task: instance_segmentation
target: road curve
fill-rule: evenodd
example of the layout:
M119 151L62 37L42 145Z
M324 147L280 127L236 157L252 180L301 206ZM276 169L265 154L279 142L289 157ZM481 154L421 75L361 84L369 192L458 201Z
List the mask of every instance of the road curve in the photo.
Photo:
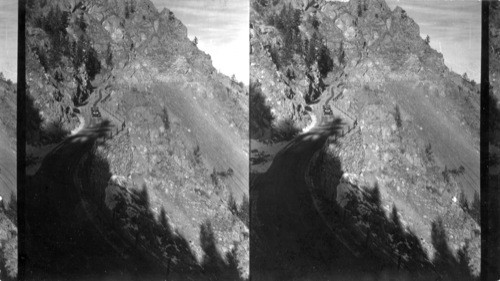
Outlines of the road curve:
M298 278L296 276L321 278L321 276L344 275L348 273L342 269L351 270L355 255L339 241L324 222L314 205L305 178L305 173L314 153L323 147L328 137L338 133L345 126L339 118L335 120L324 122L309 132L298 137L277 155L268 171L257 179L251 187L252 209L252 217L251 268L252 276L258 280L265 278Z
M83 201L80 195L81 192L75 183L75 176L78 172L81 161L92 148L95 142L105 134L109 128L102 126L98 128L87 129L65 140L46 156L38 172L33 178L29 178L26 193L25 221L26 225L26 269L25 274L26 280L66 280L75 278L87 280L138 280L145 277L144 272L151 272L157 275L159 270L146 264L146 259L134 247L118 250L97 228L82 211Z

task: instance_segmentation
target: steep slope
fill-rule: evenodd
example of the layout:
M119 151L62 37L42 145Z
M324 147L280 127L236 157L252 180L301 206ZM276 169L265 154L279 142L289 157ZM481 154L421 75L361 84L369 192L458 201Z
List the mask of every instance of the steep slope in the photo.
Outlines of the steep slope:
M16 85L6 81L2 78L0 81L0 99L1 103L0 114L0 159L3 159L0 162L0 195L5 203L9 203L12 195L15 199L17 195L16 180L17 169L16 171L16 149L17 145L16 138L16 123L17 105Z
M247 225L248 183L248 105L246 88L215 70L208 55L199 50L187 37L186 27L167 8L159 13L150 1L74 1L28 2L28 12L26 57L29 106L28 146L39 147L59 142L73 132L73 136L57 145L48 155L32 182L33 194L42 194L50 202L51 195L45 193L41 183L55 181L48 174L66 172L50 166L64 167L66 162L74 179L69 178L75 191L81 192L83 208L90 216L108 221L114 225L113 235L120 235L125 244L134 242L137 256L148 255L168 272L190 272L200 278L216 278L221 274L240 274L242 278L248 275L248 230ZM88 143L83 154L77 153L79 159L65 159L62 155L73 149L79 150L78 142ZM105 142L96 140L102 130L110 130ZM36 201L34 197L33 210L50 207ZM162 237L163 232L178 238ZM110 239L105 234L95 239ZM96 230L105 232L97 222ZM79 191L79 182L83 182L84 189ZM69 222L62 218L59 223L63 225ZM152 253L146 255L141 247ZM122 261L114 266L128 264ZM72 268L63 261L67 269ZM172 246L179 250L172 252ZM33 264L43 271L39 264Z
M342 229L360 233L360 240L369 240L365 231L375 232L380 237L375 240L378 249L387 248L394 258L401 254L394 239L377 232L373 219L388 221L394 208L406 232L414 234L419 241L412 251L427 253L422 255L428 262L426 268L451 277L462 262L470 265L461 276L466 279L479 274L479 235L479 86L452 72L445 66L442 55L433 49L421 38L418 25L399 6L392 11L383 0L353 1L348 2L326 1L253 1L251 23L251 72L263 101L261 108L267 108L271 115L270 122L255 122L260 131L276 128L282 119L291 119L295 127L305 128L309 114L322 121L319 125L326 126L336 118L341 118L343 125L325 141L323 131L320 138L300 137L293 142L295 147L301 143L304 150L309 142L325 144L322 149L309 152L315 154L308 170L295 173L309 173L311 181L301 188L313 193L312 199L318 209L317 219L322 221L340 235L338 241L349 241ZM272 185L259 184L267 178L273 178L275 160L268 172L259 176L252 188L252 198L261 198ZM336 224L339 212L349 210L356 224ZM378 262L391 264L396 267L404 266L410 272L413 260L407 260L402 263L381 256ZM466 261L449 259L446 267L439 260L444 256L457 255L468 254ZM259 208L255 207L255 221L269 221ZM287 147L276 156L281 158L292 152ZM266 139L266 134L254 134L255 138ZM371 194L380 199L370 203ZM321 210L324 206L335 211L328 212ZM356 248L354 241L346 244ZM391 223L387 222L387 227L394 227Z
M0 207L0 240L1 244L0 275L2 279L9 280L15 280L18 274L17 259L17 175L17 163L16 159L17 143L16 125L17 115L17 86L10 81L6 81L0 73L0 160L0 194L1 198Z

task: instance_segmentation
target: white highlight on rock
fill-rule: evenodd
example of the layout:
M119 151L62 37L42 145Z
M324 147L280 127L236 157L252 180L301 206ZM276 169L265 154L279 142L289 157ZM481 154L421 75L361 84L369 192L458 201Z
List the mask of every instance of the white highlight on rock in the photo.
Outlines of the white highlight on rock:
M79 120L80 123L79 126L71 131L71 135L76 135L78 133L84 128L85 124L85 120L79 113L77 116Z
M309 125L302 129L302 133L306 133L310 131L310 130L316 126L317 120L316 116L314 114L310 115L312 120L312 121Z

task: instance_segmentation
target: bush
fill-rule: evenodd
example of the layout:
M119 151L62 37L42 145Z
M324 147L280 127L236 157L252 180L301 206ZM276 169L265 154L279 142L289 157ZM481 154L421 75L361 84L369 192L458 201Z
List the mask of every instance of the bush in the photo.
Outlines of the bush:
M277 69L279 70L281 67L280 59L278 51L274 48L272 46L269 50L272 62L275 64Z
M249 91L250 113L250 137L253 138L258 137L262 130L268 129L270 125L273 120L274 119L269 106L266 103L265 98L260 87L260 84L251 81Z
M481 202L479 194L475 190L473 202L470 205L470 211L469 213L474 220L479 224L481 224Z
M240 206L238 206L232 194L229 195L228 204L228 208L232 214L236 216L248 227L249 227L249 210L250 212L249 201L248 196L244 195Z
M197 145L194 150L193 153L193 154L195 161L196 164L200 164L201 162L201 153L199 145Z
M459 200L459 205L465 212L469 212L469 206L468 201L463 191L460 193Z
M446 165L443 171L442 170L442 175L445 182L448 183L450 182L450 172L447 167Z
M433 155L431 143L428 143L425 148L425 152L426 158L429 162L432 162L433 160Z
M238 215L238 216L247 227L249 227L249 214L250 212L249 199L245 194L242 201L242 203L239 208Z
M170 119L167 108L165 107L163 107L162 112L160 116L161 119L165 129L166 130L168 131L170 128ZM199 149L199 146L196 147Z
M401 113L398 105L395 106L394 118L398 129L400 129L402 128L402 124Z
M325 45L322 45L319 50L319 53L317 57L318 67L319 70L322 76L325 77L327 76L328 72L332 71L334 65L333 60L330 55L330 51L328 49Z
M277 138L281 140L290 140L297 136L299 132L299 130L291 119L284 119L286 120L282 120L275 126L273 135Z
M313 27L313 28L317 30L319 27L320 23L317 18L316 15L312 15L314 16L310 17L310 23Z
M105 59L107 67L109 68L113 66L113 55L111 47L111 43L108 43L106 53L106 59Z

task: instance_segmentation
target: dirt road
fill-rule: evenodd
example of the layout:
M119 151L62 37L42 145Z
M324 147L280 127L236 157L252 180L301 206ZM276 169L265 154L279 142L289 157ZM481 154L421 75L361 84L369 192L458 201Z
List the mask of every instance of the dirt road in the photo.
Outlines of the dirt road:
M97 139L101 137L108 129L104 128L84 129L78 134L67 139L47 155L39 171L34 177L29 179L26 194L25 220L26 226L26 280L82 279L87 280L139 280L138 276L146 276L140 273L149 272L158 275L159 269L147 264L147 260L132 246L123 249L117 250L115 245L110 244L108 239L99 232L97 228L82 211L82 199L78 188L75 182L75 175L78 171L80 162L84 155L89 152Z

